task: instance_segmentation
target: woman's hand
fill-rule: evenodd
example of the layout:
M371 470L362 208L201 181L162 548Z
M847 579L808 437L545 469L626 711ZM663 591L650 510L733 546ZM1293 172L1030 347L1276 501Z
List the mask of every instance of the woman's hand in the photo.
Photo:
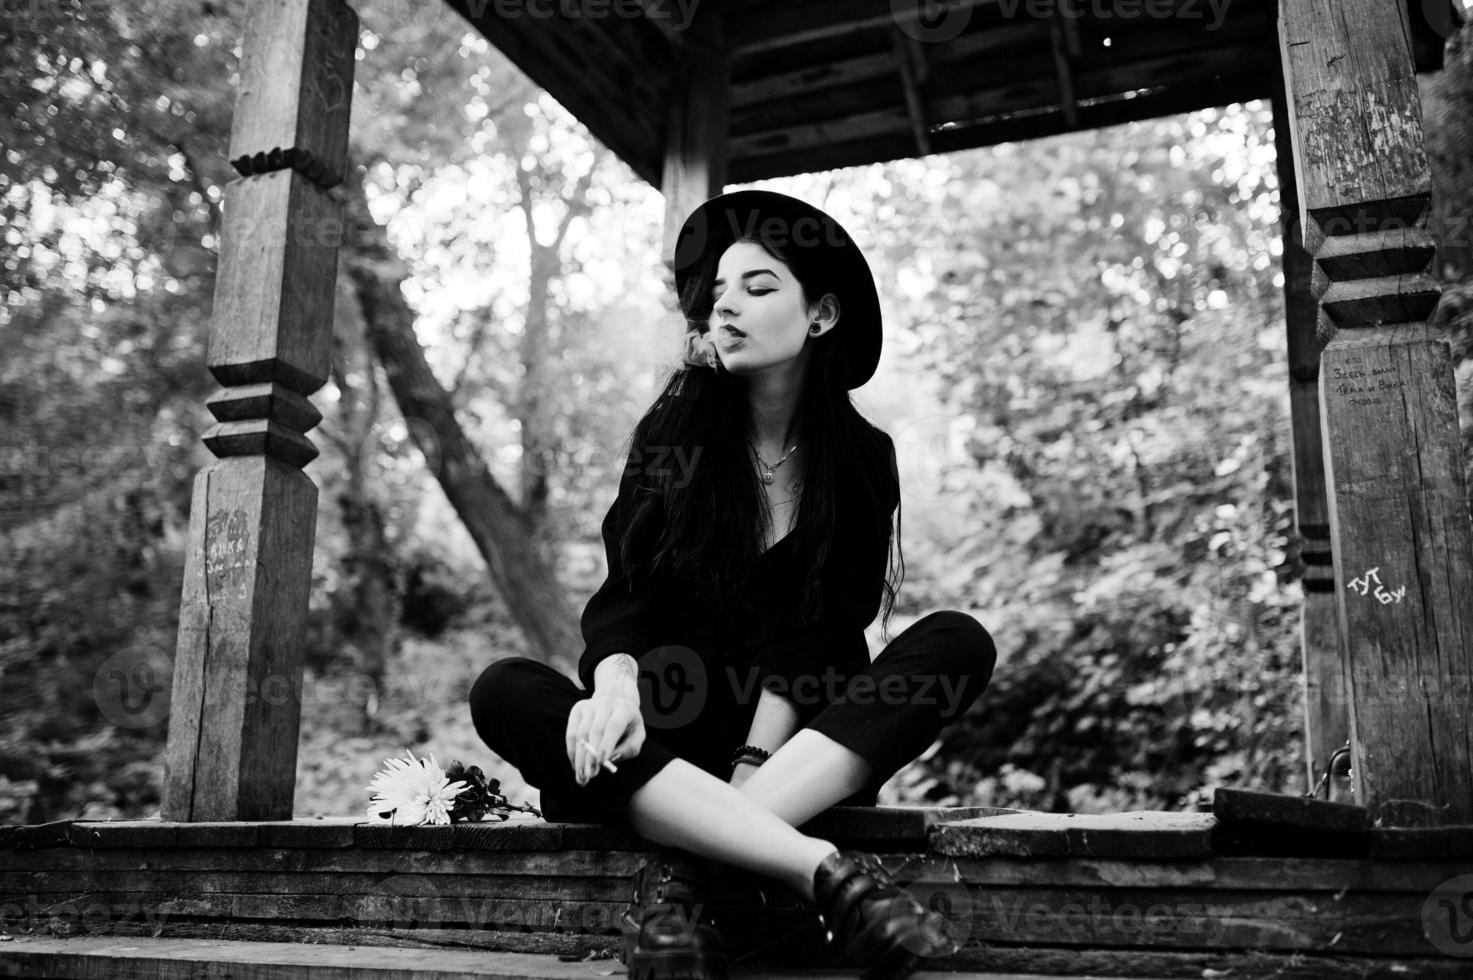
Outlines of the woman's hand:
M616 761L636 757L641 750L645 739L645 729L640 709L636 661L626 654L616 654L600 663L594 674L594 691L590 698L577 702L570 713L565 737L568 757L579 786L585 785L603 769L600 760Z

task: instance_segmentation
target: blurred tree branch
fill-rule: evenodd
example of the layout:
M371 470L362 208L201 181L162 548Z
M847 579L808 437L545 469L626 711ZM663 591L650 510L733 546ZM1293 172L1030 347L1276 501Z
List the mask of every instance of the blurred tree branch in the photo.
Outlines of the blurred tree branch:
M582 647L578 621L563 588L537 546L531 523L498 483L458 422L450 395L438 382L414 333L414 313L401 293L407 270L388 242L386 231L369 214L360 171L355 169L345 190L350 226L357 230L356 246L345 254L345 269L363 315L366 336L386 375L403 417L426 423L409 429L424 456L434 463L434 473L484 559L493 582L538 658L568 670Z

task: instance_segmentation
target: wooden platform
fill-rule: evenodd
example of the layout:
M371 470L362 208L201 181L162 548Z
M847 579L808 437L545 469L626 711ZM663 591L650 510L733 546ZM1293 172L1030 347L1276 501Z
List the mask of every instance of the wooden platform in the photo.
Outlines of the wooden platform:
M0 942L0 977L378 977L405 956L416 966L399 977L610 976L624 973L613 956L619 915L629 900L629 878L650 853L644 842L600 827L531 821L400 829L343 819L258 823L72 822L0 829L0 930L16 938ZM1295 841L1294 813L1060 815L1002 811L881 808L831 811L807 829L838 843L873 850L924 903L946 912L963 945L954 957L928 964L937 970L1010 975L1150 977L1465 977L1473 976L1473 945L1457 915L1473 891L1473 826L1388 832L1347 821L1313 857L1278 854ZM749 976L839 975L814 910L796 894L727 868L718 874L711 910ZM225 964L178 972L157 966L181 951ZM243 972L238 958L259 947L277 957Z
M0 977L56 977L119 980L199 980L229 977L233 980L473 980L580 980L628 974L623 965L609 959L577 960L537 954L442 951L355 946L253 942L85 937L58 940L26 937L0 953ZM732 980L822 980L853 976L853 970L786 968L737 964L732 971ZM955 980L1051 980L1038 974L919 971L913 979L948 978Z

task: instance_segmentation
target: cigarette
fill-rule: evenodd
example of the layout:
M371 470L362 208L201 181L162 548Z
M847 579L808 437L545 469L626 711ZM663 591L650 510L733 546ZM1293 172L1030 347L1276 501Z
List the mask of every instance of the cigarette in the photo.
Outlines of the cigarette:
M607 759L598 758L599 764L612 773L617 773L618 770L615 764ZM580 744L590 752L594 754L597 759L598 754L597 750L588 740L579 738Z

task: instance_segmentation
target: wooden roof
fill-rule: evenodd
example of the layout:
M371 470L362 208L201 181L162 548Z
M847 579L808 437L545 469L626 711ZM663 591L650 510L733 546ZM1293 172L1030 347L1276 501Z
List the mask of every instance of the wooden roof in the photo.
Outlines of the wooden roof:
M932 5L916 0L696 0L690 26L678 0L546 0L537 15L486 0L447 0L530 76L573 112L643 178L659 186L677 47L716 37L730 58L728 181L733 183L1046 136L1271 96L1280 75L1275 0L949 0L931 23L902 15ZM1441 66L1443 38L1430 28L1422 0L1409 0L1409 20L1419 71Z

